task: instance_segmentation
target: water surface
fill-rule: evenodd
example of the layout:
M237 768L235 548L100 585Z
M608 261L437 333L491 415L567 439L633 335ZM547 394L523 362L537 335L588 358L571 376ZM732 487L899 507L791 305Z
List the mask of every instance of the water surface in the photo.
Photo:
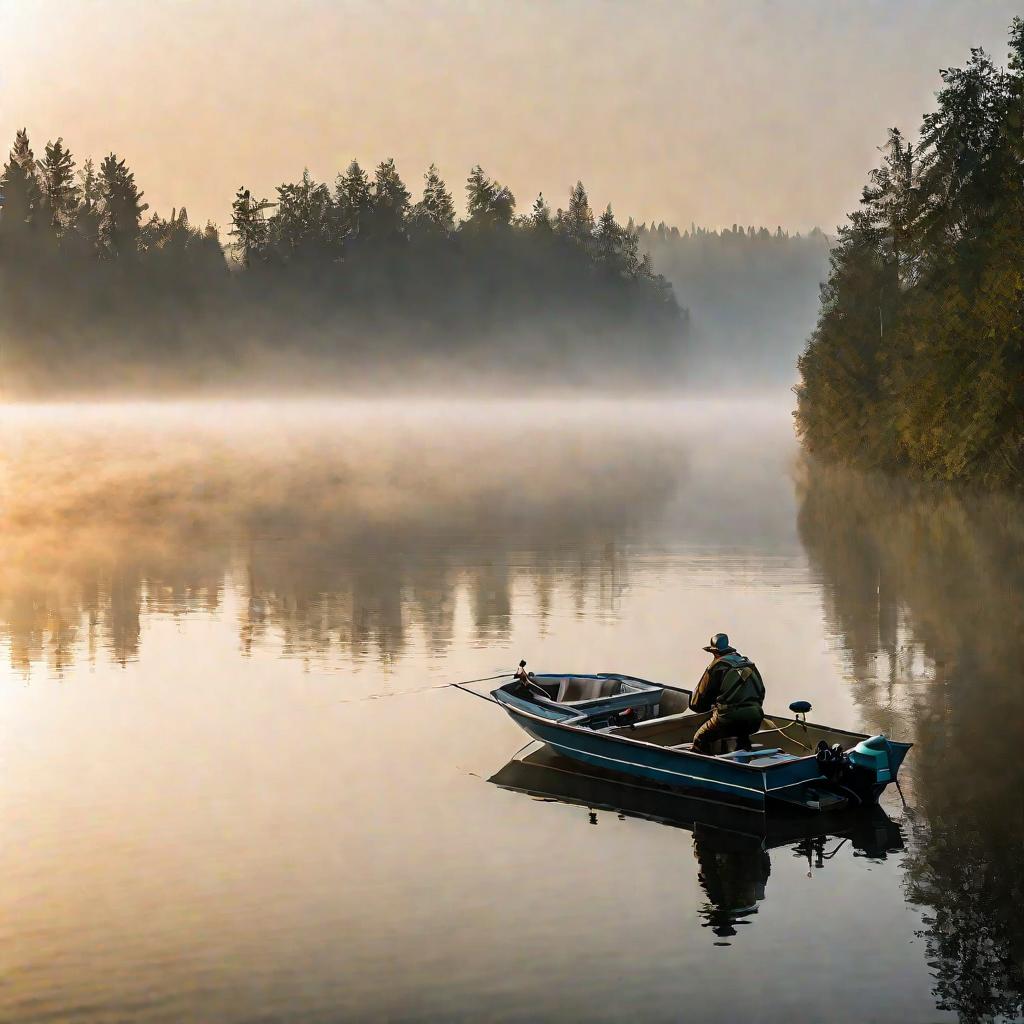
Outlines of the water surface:
M13 407L0 414L0 618L4 670L0 682L0 870L0 1019L24 1021L653 1019L993 1020L1024 1016L1024 929L1019 922L1024 821L1018 740L1024 696L1018 680L1024 633L1024 519L1014 499L928 493L799 462L785 402L576 402L168 405ZM523 779L509 763L526 739L499 710L443 684L507 670L524 656L536 670L622 671L687 686L703 671L705 638L723 629L761 666L772 709L810 698L818 721L915 741L903 778L909 809L887 793L883 819L783 836L700 808L638 806L628 792L557 773Z

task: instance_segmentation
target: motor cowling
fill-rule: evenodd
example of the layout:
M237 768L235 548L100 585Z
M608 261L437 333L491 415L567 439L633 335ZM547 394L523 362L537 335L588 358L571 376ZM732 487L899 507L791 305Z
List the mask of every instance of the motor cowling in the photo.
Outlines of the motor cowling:
M892 775L889 752L888 741L884 734L880 734L859 742L848 755L850 763L856 766L873 772L875 781L879 783L887 783L892 781Z

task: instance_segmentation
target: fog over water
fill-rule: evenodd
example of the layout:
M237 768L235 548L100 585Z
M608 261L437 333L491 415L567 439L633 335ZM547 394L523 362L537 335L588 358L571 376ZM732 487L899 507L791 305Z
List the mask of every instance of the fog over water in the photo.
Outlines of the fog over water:
M788 402L776 395L762 399L145 403L5 407L0 414L0 688L1 944L6 954L2 1020L433 1020L577 1018L675 1019L685 1005L707 1020L985 1020L1024 1014L1019 866L1024 849L1020 764L1004 725L1023 710L1014 675L1024 631L1021 510L1016 499L920 490L805 464L794 443ZM792 836L680 806L654 820L625 793L534 764L507 765L525 738L499 710L442 684L507 670L524 656L536 671L620 671L687 686L701 673L707 635L726 629L766 676L769 712L806 697L820 722L915 741L902 782L910 808L887 793L883 817Z

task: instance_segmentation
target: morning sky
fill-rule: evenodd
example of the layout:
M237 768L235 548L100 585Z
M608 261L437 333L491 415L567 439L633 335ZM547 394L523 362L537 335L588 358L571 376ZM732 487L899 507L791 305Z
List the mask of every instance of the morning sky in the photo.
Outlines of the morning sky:
M308 169L328 180L355 155L367 167L390 155L417 197L424 167L435 160L460 201L466 172L476 162L513 190L523 211L541 189L555 209L579 176L597 207L611 201L621 217L720 226L736 222L804 229L817 224L831 231L854 203L890 124L914 131L938 84L938 68L965 62L971 46L982 45L1004 60L1006 30L1019 5L1001 0L675 0L460 0L219 0L0 0L0 137L5 148L17 127L28 126L37 156L47 139L62 134L78 159L114 151L128 158L152 208L165 214L185 203L193 220L226 223L232 193L243 183L262 193Z

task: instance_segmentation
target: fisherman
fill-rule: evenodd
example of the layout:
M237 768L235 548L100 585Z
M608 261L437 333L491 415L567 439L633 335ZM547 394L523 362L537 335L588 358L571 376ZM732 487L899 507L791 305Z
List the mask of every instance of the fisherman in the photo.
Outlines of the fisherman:
M750 736L759 729L763 719L764 684L756 665L731 647L727 634L717 633L704 649L712 654L713 658L691 696L689 706L695 712L711 711L710 718L698 728L693 738L692 751L700 753L711 753L711 744L718 740L735 737L738 749L750 750Z

